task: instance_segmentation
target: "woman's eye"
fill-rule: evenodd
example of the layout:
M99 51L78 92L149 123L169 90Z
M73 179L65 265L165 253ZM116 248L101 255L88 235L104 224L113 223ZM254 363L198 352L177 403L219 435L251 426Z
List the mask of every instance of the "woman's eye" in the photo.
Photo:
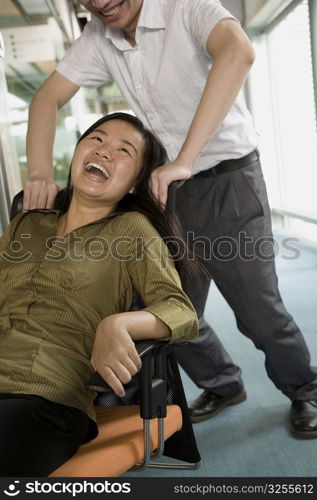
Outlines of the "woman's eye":
M119 148L119 150L124 152L130 155L131 156L130 152L128 152L130 151L125 148Z
M93 139L94 141L94 139L100 142L102 142L102 139L101 138L97 136L94 136L90 138Z

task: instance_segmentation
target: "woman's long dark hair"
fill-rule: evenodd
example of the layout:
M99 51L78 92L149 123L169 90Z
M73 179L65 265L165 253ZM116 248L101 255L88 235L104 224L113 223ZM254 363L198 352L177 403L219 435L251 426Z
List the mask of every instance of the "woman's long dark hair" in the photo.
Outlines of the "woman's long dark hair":
M134 128L140 132L144 139L145 145L142 168L136 180L133 194L129 193L118 203L117 210L121 212L137 211L147 217L158 232L165 242L173 259L185 290L188 286L189 276L192 266L192 260L188 260L191 254L182 238L179 223L173 211L167 207L164 211L153 197L149 187L150 176L154 169L166 163L167 159L167 154L165 149L159 141L143 124L139 119L129 114L120 112L103 117L97 121L86 130L78 140L77 145L87 136L102 124L111 120L121 120L130 123ZM58 193L55 202L55 208L64 213L68 210L72 195L71 172L70 171L66 187Z

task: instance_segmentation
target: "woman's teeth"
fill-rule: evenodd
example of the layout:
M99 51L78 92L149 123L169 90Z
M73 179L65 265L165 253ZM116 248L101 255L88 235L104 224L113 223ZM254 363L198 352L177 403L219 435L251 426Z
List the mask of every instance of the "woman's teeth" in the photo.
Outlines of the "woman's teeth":
M103 173L104 177L108 179L110 176L110 174L108 170L104 167L103 166L93 162L89 162L85 167L85 168L88 172L92 170L93 168L97 169Z

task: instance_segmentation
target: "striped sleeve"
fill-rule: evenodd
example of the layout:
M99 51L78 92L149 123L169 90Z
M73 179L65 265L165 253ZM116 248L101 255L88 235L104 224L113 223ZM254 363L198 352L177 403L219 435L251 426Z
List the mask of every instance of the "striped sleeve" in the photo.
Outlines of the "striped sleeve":
M67 51L63 58L56 67L56 71L72 82L81 87L97 87L113 79L105 65L104 59L101 58L101 51L107 51L107 40L101 32L102 28L96 19L92 15L92 20L86 24L85 28L80 37L76 39L71 47ZM103 41L103 46L98 48L98 41Z
M224 19L229 18L237 20L227 9L225 9L219 0L184 0L184 9L185 23L188 27L194 39L201 48L205 51L207 51L207 42L211 32L218 22Z
M171 342L178 342L192 339L198 335L198 322L196 313L189 299L181 287L180 279L164 242L145 216L137 213L129 213L124 217L126 225L125 233L130 237L129 252L130 257L126 263L130 279L134 288L141 297L145 305L145 310L155 315L171 329L172 335Z

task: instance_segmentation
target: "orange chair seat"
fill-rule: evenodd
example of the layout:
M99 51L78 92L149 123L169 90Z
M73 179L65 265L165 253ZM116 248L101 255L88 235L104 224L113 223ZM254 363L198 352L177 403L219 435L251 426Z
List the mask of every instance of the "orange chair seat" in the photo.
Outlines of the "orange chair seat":
M124 473L144 458L143 422L139 414L139 406L118 406L116 407L108 407L96 408L99 433L96 439L81 446L74 456L50 475L50 477L115 477ZM167 405L167 416L164 423L164 440L182 428L182 418L181 409L176 405ZM151 451L155 450L158 446L158 422L155 418L151 423Z

